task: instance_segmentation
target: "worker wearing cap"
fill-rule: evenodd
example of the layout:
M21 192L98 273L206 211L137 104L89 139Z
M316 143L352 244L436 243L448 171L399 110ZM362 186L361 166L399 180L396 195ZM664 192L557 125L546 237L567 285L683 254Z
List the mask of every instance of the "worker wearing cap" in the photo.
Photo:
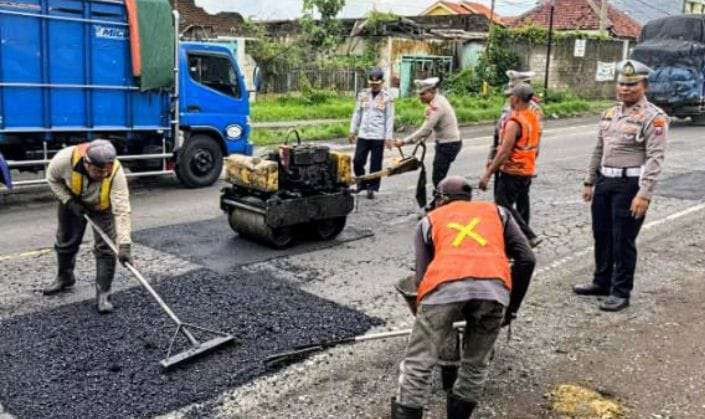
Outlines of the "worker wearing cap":
M603 113L599 125L597 143L591 157L582 195L585 202L591 202L593 235L595 243L595 269L592 283L574 286L573 291L578 295L609 296L598 306L605 311L618 311L628 307L632 289L637 255L636 240L652 198L657 179L661 171L665 152L669 120L665 113L646 99L645 93L648 88L648 77L651 70L646 65L634 60L626 60L618 65L618 76L617 93L620 102Z
M518 83L510 90L510 101L512 111L501 127L499 148L495 156L487 165L484 173L479 182L479 189L486 190L492 175L497 172L495 190L495 201L510 210L533 247L539 244L540 240L528 225L530 213L529 202L529 194L532 178L536 171L536 159L538 155L541 132L541 116L530 106L534 93L532 87L525 83Z
M420 128L405 138L396 140L395 145L400 146L414 143L418 141L425 141L431 134L435 134L436 147L433 162L432 182L436 190L440 181L446 177L452 163L456 158L462 146L458 124L455 112L448 99L438 92L439 78L433 77L425 80L415 80L418 95L421 102L427 105L425 115L425 120Z
M110 237L117 243L119 250L118 258L121 263L131 262L131 226L129 193L125 174L120 163L116 158L116 150L108 140L94 140L94 141L64 148L53 157L47 169L47 180L52 191L59 201L58 210L58 226L55 247L58 263L58 273L53 283L42 292L46 295L52 295L70 289L75 284L74 269L76 256L84 234L87 222L84 218L85 213ZM114 310L110 298L111 286L115 271L116 255L95 231L93 252L96 259L96 274L97 306L99 313L106 313Z
M425 216L416 227L415 238L417 305L416 316L404 359L400 366L399 390L392 402L392 418L421 418L426 398L430 390L432 368L438 363L439 351L454 333L453 322L463 320L467 322L463 336L461 361L456 380L448 393L447 412L449 418L469 418L479 401L488 373L490 355L501 326L507 324L514 318L528 287L535 264L535 259L527 241L508 210L489 202L472 202L472 188L461 176L449 176L439 183L436 207ZM514 262L510 268L510 257Z
M373 173L382 170L383 155L385 143L391 147L394 122L394 101L387 91L382 88L384 80L384 72L378 67L369 72L368 83L370 87L361 91L358 95L351 121L349 138L350 143L356 142L355 154L353 162L353 168L356 176L361 176L365 174L365 167L369 154L370 158L370 172ZM358 185L358 192L366 189L367 199L373 199L375 192L379 190L380 184L380 178Z

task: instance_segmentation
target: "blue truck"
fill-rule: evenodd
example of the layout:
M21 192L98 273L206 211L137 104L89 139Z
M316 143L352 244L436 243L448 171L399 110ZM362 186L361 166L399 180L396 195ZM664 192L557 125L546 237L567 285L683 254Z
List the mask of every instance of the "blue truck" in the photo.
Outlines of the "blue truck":
M649 78L648 98L670 115L681 118L690 117L695 124L705 124L705 15L679 15L656 19L647 23L642 29L637 46L632 49L631 57L650 66L653 71Z
M174 10L174 83L170 88L142 91L131 70L130 41L126 7L123 0L0 0L0 182L5 188L42 183L43 179L28 179L19 172L42 172L55 152L63 147L97 138L110 139L115 145L122 163L130 169L128 176L164 175L173 174L187 187L202 187L214 183L221 173L224 155L236 153L251 155L249 111L249 93L234 57L227 47L211 43L180 42L178 38L179 16Z

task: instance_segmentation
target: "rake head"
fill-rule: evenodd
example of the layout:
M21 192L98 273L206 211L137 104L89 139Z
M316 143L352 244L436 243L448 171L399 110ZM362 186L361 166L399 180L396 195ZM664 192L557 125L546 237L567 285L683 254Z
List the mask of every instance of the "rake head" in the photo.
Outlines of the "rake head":
M180 324L172 338L166 358L160 361L161 367L167 370L179 365L189 362L222 347L236 342L235 338L231 335L197 326L185 324ZM172 355L172 351L174 343L179 333L183 334L189 341L192 346L188 349ZM213 334L219 335L219 336L204 342L199 342L187 328L199 330Z

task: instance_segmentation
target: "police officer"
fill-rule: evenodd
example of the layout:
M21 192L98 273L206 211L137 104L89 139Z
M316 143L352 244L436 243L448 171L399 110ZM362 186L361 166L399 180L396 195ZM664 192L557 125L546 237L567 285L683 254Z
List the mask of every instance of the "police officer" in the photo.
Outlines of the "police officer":
M353 164L355 176L365 175L365 165L370 154L370 172L377 172L382 169L383 153L385 144L391 148L394 120L394 106L393 99L386 90L381 88L384 81L384 72L378 68L374 68L369 72L368 83L370 87L361 91L358 95L354 111L351 120L349 139L350 143L356 142L356 146ZM367 199L374 199L374 192L378 191L380 186L380 178L358 185L358 192L366 189Z
M439 182L446 177L452 163L457 156L462 146L459 129L455 112L448 99L438 92L439 78L433 77L422 80L415 80L420 101L427 105L424 122L419 129L405 138L396 140L394 145L399 146L415 143L420 140L425 141L431 134L435 134L435 152L433 162L432 182L436 190Z
M599 125L597 143L591 157L582 195L585 202L592 202L592 224L595 243L595 269L592 283L573 287L574 292L579 295L608 296L599 306L603 311L618 311L628 307L637 257L636 239L651 201L657 179L660 174L665 151L669 120L663 111L648 101L645 96L650 68L634 59L619 63L617 93L620 102L603 113Z
M509 211L490 202L472 202L472 188L461 176L449 176L439 183L435 209L422 219L416 227L415 240L417 300L415 321L403 361L400 366L399 390L396 398L392 400L391 418L421 418L430 386L432 369L442 355L441 350L454 335L453 322L463 320L467 321L462 343L463 347L457 379L447 393L447 417L452 418L469 418L479 402L488 373L490 355L501 326L507 324L514 318L528 287L535 264L535 258L524 235L514 221ZM514 261L510 269L509 258Z
M84 214L88 214L95 223L117 243L119 250L117 257L121 263L131 262L131 226L129 194L126 178L122 166L116 158L116 150L108 140L95 140L91 142L64 148L53 157L47 169L47 180L52 191L58 200L58 224L55 247L58 264L58 273L53 283L43 290L44 295L51 295L71 289L75 282L74 272L75 259L84 234L87 222L84 218ZM93 252L96 259L96 292L97 308L99 313L108 313L114 309L110 300L111 286L115 271L116 255L95 231Z
M533 104L534 92L530 85L525 83L517 83L510 89L510 99L511 113L501 122L499 137L499 148L487 165L484 173L479 182L479 189L486 190L491 176L495 173L495 202L510 210L533 247L537 246L541 240L529 227L530 207L529 193L532 179L536 171L536 165L542 128L541 123L541 114L536 110Z

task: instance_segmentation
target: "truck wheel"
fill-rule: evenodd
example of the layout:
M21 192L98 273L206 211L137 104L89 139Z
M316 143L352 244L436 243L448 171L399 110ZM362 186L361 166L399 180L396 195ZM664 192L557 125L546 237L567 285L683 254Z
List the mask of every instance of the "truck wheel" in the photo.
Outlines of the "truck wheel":
M202 187L211 185L219 178L223 165L223 153L219 145L212 137L205 135L196 135L190 138L179 154L176 167L177 178L187 187L192 188Z
M327 219L318 220L311 223L312 230L316 238L326 241L331 240L340 234L344 229L346 222L346 216Z

